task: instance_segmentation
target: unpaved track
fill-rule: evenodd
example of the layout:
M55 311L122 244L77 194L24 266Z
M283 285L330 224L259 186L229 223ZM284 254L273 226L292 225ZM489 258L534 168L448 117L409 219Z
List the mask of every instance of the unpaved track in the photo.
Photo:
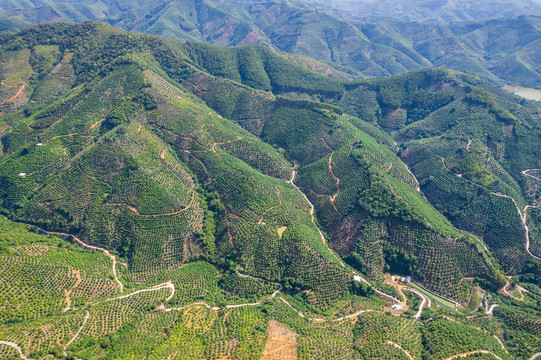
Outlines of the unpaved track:
M422 300L418 312L414 315L412 316L418 319L420 318L424 307L428 301L428 307L431 307L431 300L427 297L421 293L414 289L407 287L409 288L404 288L401 290L405 291L409 291L415 294L421 298Z
M312 222L315 226L319 233L322 241L329 251L333 255L344 268L346 265L334 251L329 247L325 237L319 227L316 223L314 214L315 210L314 206L307 197L294 182L293 182L297 171L293 169L291 179L286 183L293 185L297 191L301 194L310 206L310 214ZM372 287L377 294L395 303L401 303L401 301L383 292L378 289L365 279L357 273L352 272L360 278L362 282Z
M490 354L497 358L499 360L503 360L502 358L495 354L487 350L474 350L476 351L471 351L454 355L450 357L443 359L444 360L450 360L463 357L466 357L470 355L481 353L486 354Z
M75 269L70 270L75 274L77 280L73 287L69 289L65 289L66 304L66 308L62 311L65 312L71 309L71 293L79 286L82 281L81 274L80 276L80 271Z
M248 303L229 305L224 306L223 309L237 308L248 306L256 306L267 300L271 299L275 297L280 293L282 289L282 285L278 283L274 283L266 281L266 280L242 274L238 270L238 266L236 271L239 276L252 279L263 282L269 284L273 284L278 286L278 288L274 293L269 296L263 298L257 302L253 303ZM135 292L125 295L107 300L107 301L125 298L142 292L153 291L159 290L165 288L169 288L172 290L172 294L164 301L167 301L173 298L175 291L175 286L171 281L166 283L160 284L148 289L139 290ZM189 307L197 305L203 306L208 309L217 311L223 308L212 306L204 302L196 302L181 307L171 308L166 308L163 303L158 309L167 312L175 310L182 310Z
M529 255L536 259L541 261L541 257L534 255L530 250L530 245L529 228L526 223L527 223L527 210L530 208L537 208L541 206L526 205L523 211L521 211L519 206L517 202L514 198L502 194L496 193L491 194L502 197L506 197L512 200L516 207L526 232L526 250ZM526 169L521 172L522 175L532 178L541 182L541 178L533 175L527 174L531 171L540 171L541 169Z
M521 173L525 176L535 179L539 181L541 181L541 178L538 177L533 175L528 174L528 172L533 171L541 171L541 169L528 169L521 172Z
M107 299L106 301L110 301L122 299L130 297L140 293L146 292L155 291L167 288L171 289L171 294L167 299L166 297L165 301L168 301L174 296L175 290L174 284L171 282L167 282L157 285L156 285L150 288L138 290L128 294L112 298Z
M498 304L492 304L491 306L486 308L485 313L485 314L489 315L493 315L493 312L496 307L500 305Z
M312 223L316 226L316 228L318 231L322 241L327 248L334 256L343 267L345 267L345 263L335 254L329 246L323 233L317 225L315 221L315 217L314 214L315 210L314 206L307 197L293 181L295 177L297 171L293 170L291 180L287 181L287 183L289 183L295 187L297 191L301 194L309 205L310 207L310 214Z
M332 164L332 160L334 153L334 152L330 155L329 159L328 164L330 172L334 179L336 183L337 191L334 195L330 196L330 199L334 207L334 202L337 196L339 195L340 191L340 180L338 176L336 176L333 170Z
M16 94L14 95L10 98L1 102L0 101L0 105L10 102L16 99L22 92L25 89L26 85L27 84L23 84Z
M6 345L14 348L19 352L20 356L23 360L29 360L24 354L21 347L17 344L13 342L7 341L0 341L0 345Z
M222 145L232 143L243 139L239 136L237 139L229 140L222 142L214 142L213 146L207 151L216 152L215 148L217 144L218 145Z
M98 247L86 244L76 237L72 235L71 235L76 241L84 247L91 248L89 249L97 250L101 251L112 260L113 263L112 268L115 279L118 284L119 284L120 292L123 292L123 284L119 281L116 269L116 258L114 255L110 254L108 250ZM62 235L66 235L68 234L64 234Z
M508 354L509 353L507 349L505 347L502 341L495 335L494 336L494 337L498 342L501 346L504 351Z
M196 191L192 189L192 197L189 204L184 208L183 209L172 212L155 214L142 214L137 207L131 206L127 204L123 203L107 203L104 205L111 206L122 206L127 208L132 212L137 215L143 217L148 218L164 216L172 216L177 215L188 210L193 206L195 198Z
M287 300L282 297L280 297L281 302L282 301L286 304L292 309L301 317L311 321L318 322L323 322L328 321L327 319L319 318L306 317L303 312L302 312L298 310L290 304ZM363 313L375 311L376 310L367 309L365 310L361 310L355 313L348 315L335 319L329 320L332 322L337 322L357 317Z
M416 188L417 192L421 192L420 187L420 185L417 179L413 173L411 171L407 165L407 164L404 163L405 167L408 172L413 178L415 182L415 190Z
M463 323L460 322L455 319L449 317L445 315L437 315L439 316L453 322L458 323L476 330L485 333L483 334L487 334L487 331L479 327L474 326ZM508 351L505 347L502 341L495 335L493 335L493 336L498 342L502 348L507 354L509 353Z
M541 357L541 352L534 354L533 356L528 359L529 360L534 360L538 358L539 357Z
M41 232L54 235L59 235L71 237L83 246L94 250L98 250L102 251L113 260L113 269L115 276L115 278L121 287L121 292L123 291L123 287L117 277L116 270L116 258L105 249L86 244L76 237L70 234L55 232L50 232L37 227L36 228ZM171 289L171 294L164 301L168 301L173 298L175 291L175 285L171 282L166 282L152 287L150 288L138 290L128 294L108 299L105 301L109 301L121 299L133 296L139 293L160 290L166 288ZM241 274L236 268L239 276L265 282L265 283L278 285L279 287L274 293L267 297L266 297L255 303L249 303L230 305L226 305L224 309L236 308L248 306L255 306L259 305L264 301L274 298L282 291L282 285L278 283L271 283L266 280L247 275ZM182 307L174 308L167 308L162 304L158 309L162 311L182 310L190 306L200 305L212 310L221 310L221 308L212 306L203 302L196 302ZM357 316L369 310L363 310L356 313L332 320L333 321L339 321ZM392 299L396 302L401 303L398 300L374 288L375 291L381 295ZM282 300L295 310L301 317L305 317L301 312L297 310L284 299L280 298ZM88 319L87 317L79 332L66 346L66 347L73 342L78 335ZM364 282L373 287L372 285L362 278L361 278ZM325 321L325 319L316 319L313 321Z
M68 346L74 342L77 338L86 324L90 315L90 312L87 310L85 310L86 314L83 323L76 334L74 336L64 347L63 352L64 356L67 356L66 350Z
M515 297L512 293L511 294L508 290L511 284L509 280L507 280L507 282L505 286L501 289L500 288L500 292L513 299L519 301L524 301L524 295L521 290L522 290L522 288L518 286L515 287L520 294L521 294L521 298L519 298Z
M526 252L531 256L536 259L541 261L541 257L539 257L530 252L530 245L529 228L526 223L527 221L527 212L528 208L535 208L540 206L533 206L527 205L522 212L517 201L513 198L507 195L499 193L495 193L493 192L490 194L500 197L508 198L512 200L514 204L521 219L523 226L525 229L526 243L525 248L526 246Z
M282 201L280 191L278 187L276 187L276 191L279 202L279 204L273 206L264 211L259 221L258 220L258 225L264 224L264 221L263 221L267 213L273 209L282 206Z
M120 125L118 125L102 135L94 142L83 149L79 152L70 160L70 164L72 164L83 155L90 150L96 146L96 144L100 143L102 139L103 139L107 136L112 133L119 128Z
M391 341L387 341L387 344L391 345L401 350L407 355L410 360L415 360L415 359L408 351L398 344Z
M116 282L119 284L120 292L123 292L123 284L119 281L116 270L116 257L108 252L110 251L103 248L98 247L86 244L78 238L71 234L67 234L67 233L47 231L34 225L30 224L27 225L33 226L39 230L37 231L47 234L55 235L59 235L73 238L77 242L82 246L89 249L101 251L113 261L112 269Z
M513 198L509 196L504 194L491 192L491 194L496 196L508 198L512 200L516 208L523 225L525 229L526 243L525 247L528 254L534 258L541 261L541 257L534 255L530 250L530 245L529 228L526 223L527 221L527 212L528 208L536 208L541 206L537 206L527 205L522 211L520 208L517 201ZM541 178L528 174L528 172L541 170L541 169L528 169L520 172L525 176L541 181ZM445 164L445 160L442 156L435 153L429 148L427 147L428 150L435 155L440 157L442 161L445 170L449 171ZM468 144L468 149L471 142L471 140ZM484 248L486 248L483 243ZM407 170L411 173L411 171Z

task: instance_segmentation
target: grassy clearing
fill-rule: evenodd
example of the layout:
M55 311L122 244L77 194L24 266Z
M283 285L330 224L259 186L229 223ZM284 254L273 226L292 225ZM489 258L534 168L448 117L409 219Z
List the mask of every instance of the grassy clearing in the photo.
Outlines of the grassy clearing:
M446 308L453 310L455 310L455 304L445 299L426 290L415 283L411 282L408 285L414 288L420 292L424 295L428 297L435 302L438 306Z

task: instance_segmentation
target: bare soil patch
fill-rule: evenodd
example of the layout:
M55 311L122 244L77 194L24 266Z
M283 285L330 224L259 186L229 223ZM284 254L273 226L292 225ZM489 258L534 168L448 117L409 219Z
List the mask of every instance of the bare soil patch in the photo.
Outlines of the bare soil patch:
M284 326L275 320L270 320L267 331L268 340L263 351L261 360L296 360L298 356L297 343L297 334Z

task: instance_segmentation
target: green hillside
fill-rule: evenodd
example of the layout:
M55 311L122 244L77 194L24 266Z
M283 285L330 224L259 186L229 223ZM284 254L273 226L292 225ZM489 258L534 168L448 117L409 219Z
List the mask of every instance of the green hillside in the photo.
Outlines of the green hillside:
M54 358L253 359L280 357L308 359L365 358L445 358L472 352L503 359L526 359L541 350L538 328L540 289L538 186L539 106L517 98L471 76L440 69L421 70L396 77L350 82L316 73L260 45L226 48L126 32L98 22L78 24L56 23L34 27L0 38L0 214L0 310L0 357ZM413 277L415 289L391 281L389 273ZM399 311L390 309L399 302L404 308Z
M326 64L323 68L325 72L341 74L345 72L350 78L379 77L399 74L416 69L437 66L463 72L474 73L501 86L507 84L541 89L541 76L539 72L539 41L541 6L531 1L513 2L504 0L496 2L478 1L465 3L433 1L426 2L375 2L343 1L333 5L281 0L265 2L258 1L164 0L140 3L136 1L112 2L61 1L33 2L13 0L0 10L0 15L18 22L32 24L54 21L82 22L87 20L102 21L129 31L136 31L184 40L196 40L222 46L232 46L252 44L263 44L273 49L315 59ZM322 68L316 62L292 58L311 69Z

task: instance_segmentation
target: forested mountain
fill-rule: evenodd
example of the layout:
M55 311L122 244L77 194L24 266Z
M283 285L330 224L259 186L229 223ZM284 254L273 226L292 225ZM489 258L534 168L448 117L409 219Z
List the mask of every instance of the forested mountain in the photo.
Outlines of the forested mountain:
M459 71L475 73L485 79L500 85L506 84L540 88L539 55L541 21L539 4L523 2L473 2L468 12L478 4L489 12L486 16L460 17L455 20L476 20L436 24L417 22L402 21L417 19L383 19L377 22L369 22L350 14L305 3L282 0L264 1L165 0L146 2L63 1L29 2L12 0L1 7L0 15L18 21L33 23L52 21L82 22L86 20L102 21L129 31L137 31L179 39L197 40L223 46L232 46L259 43L289 53L301 55L345 67L353 78L395 75L420 68L437 66ZM420 8L429 9L448 9L456 5L457 11L463 8L462 2L442 4L433 1ZM368 3L386 9L394 7L386 3ZM406 14L416 13L400 2L396 7L403 7ZM406 2L415 7L419 2ZM492 16L505 18L485 19Z
M438 0L382 1L366 0L333 0L324 2L316 0L303 0L308 3L321 5L326 10L334 11L338 10L343 11L342 16L346 13L365 21L378 21L391 18L409 22L432 23L443 23L489 19L496 18L508 18L526 15L541 16L541 2L534 0L500 0L492 1L482 0L460 1Z
M280 56L264 45L224 48L197 42L184 42L120 30L102 23L88 22L81 24L47 24L0 36L0 211L6 218L0 221L0 356L105 358L310 359L446 358L461 354L523 360L541 351L540 333L541 217L538 210L541 142L541 111L538 103L518 98L477 77L442 69L423 69L388 78L351 81L319 74L285 58L309 60L287 55ZM404 287L391 279L389 274L410 275L416 283Z

